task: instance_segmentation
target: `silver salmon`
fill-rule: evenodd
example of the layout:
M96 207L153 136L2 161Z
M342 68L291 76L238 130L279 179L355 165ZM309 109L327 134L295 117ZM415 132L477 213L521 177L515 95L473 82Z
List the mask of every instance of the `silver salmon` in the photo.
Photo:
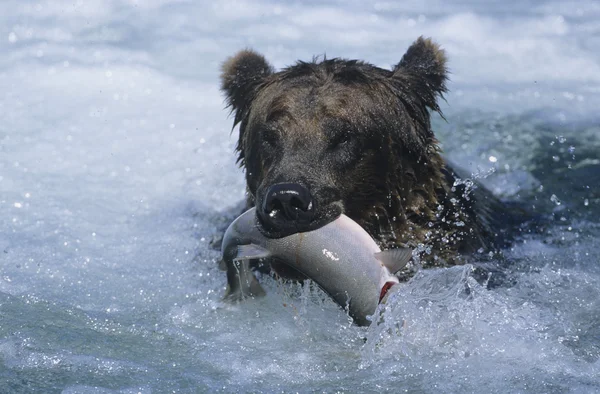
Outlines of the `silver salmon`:
M303 274L318 284L334 301L347 310L356 323L360 325L371 324L367 317L374 313L379 303L390 288L400 282L394 274L406 265L412 256L412 249L404 248L381 251L369 234L355 222L343 214L334 221L316 230L300 233L277 239L266 238L257 227L254 207L241 215L230 225L224 236L222 246L222 261L227 272L229 287L225 298L233 300L264 295L265 293L250 268L249 260L257 259L274 258Z

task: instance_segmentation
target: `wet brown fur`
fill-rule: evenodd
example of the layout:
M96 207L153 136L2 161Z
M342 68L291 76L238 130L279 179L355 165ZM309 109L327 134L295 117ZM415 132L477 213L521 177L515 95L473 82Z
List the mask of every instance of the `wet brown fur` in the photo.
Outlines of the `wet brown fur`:
M432 40L420 37L409 48L398 64L389 71L358 60L328 59L299 62L278 72L260 55L250 50L243 50L223 64L221 79L223 91L235 117L234 125L239 124L238 161L246 172L249 207L260 200L265 188L275 182L299 181L308 186L320 203L322 217L338 215L340 210L365 228L383 248L409 246L418 250L425 266L462 263L465 255L475 250L492 248L497 243L492 210L500 205L485 189L474 192L469 183L456 182L455 174L445 163L430 124L430 111L441 113L438 102L446 91L447 72L445 52Z

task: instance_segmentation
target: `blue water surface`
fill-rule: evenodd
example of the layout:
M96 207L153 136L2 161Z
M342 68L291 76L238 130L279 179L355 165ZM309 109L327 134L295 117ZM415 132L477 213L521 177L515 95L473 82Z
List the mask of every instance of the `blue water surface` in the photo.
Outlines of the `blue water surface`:
M393 392L483 392L588 393L600 391L600 191L600 4L596 1L333 1L326 2L114 0L37 1L5 0L0 3L0 393ZM433 37L448 53L451 78L443 109L447 119L433 118L447 158L503 198L518 201L547 214L547 222L499 256L481 256L475 265L505 264L505 285L488 289L475 279L471 266L423 271L393 294L383 311L384 324L360 329L318 289L262 279L268 294L266 298L230 307L219 302L227 283L209 243L244 196L244 179L233 154L236 135L218 87L219 66L225 58L246 46L259 50L278 68L315 55L364 59L384 68L396 64L412 41L421 35Z

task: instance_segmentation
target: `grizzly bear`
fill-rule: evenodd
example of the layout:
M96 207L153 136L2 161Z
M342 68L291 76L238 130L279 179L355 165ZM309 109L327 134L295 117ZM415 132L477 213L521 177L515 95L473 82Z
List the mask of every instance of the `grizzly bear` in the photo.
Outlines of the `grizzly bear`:
M420 37L409 48L397 65L389 71L359 60L316 58L309 62L300 61L278 72L259 54L251 50L243 50L223 63L221 78L222 88L234 116L234 127L239 124L239 138L237 144L238 162L244 168L247 185L247 207L256 206L258 227L265 236L273 238L316 229L330 222L343 213L358 223L374 238L381 248L409 247L416 249L423 267L461 264L470 252L494 249L502 242L501 216L506 212L499 201L487 191L469 181L461 181L442 158L440 148L431 128L430 112L442 113L437 102L447 90L448 75L445 52L433 40ZM285 266L271 262L271 268L284 277L296 277Z

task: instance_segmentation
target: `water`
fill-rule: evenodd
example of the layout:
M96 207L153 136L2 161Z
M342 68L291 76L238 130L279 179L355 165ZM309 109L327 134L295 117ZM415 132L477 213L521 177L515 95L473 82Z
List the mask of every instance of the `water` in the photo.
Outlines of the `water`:
M560 2L348 2L277 3L273 2L59 1L26 2L9 0L0 3L0 334L0 392L86 393L399 391L481 392L600 392L600 255L596 241L600 235L600 116L600 7L596 1ZM548 215L548 223L499 256L482 256L475 265L506 265L502 286L487 291L474 277L471 266L421 272L393 296L381 314L384 323L367 328L353 327L347 316L316 288L281 284L263 277L267 298L237 306L221 305L226 278L214 263L219 254L207 246L244 195L244 182L233 153L235 136L218 90L219 63L240 48L251 46L264 53L277 68L316 54L362 58L384 67L397 63L408 45L419 35L432 36L449 52L452 83L443 108L447 121L433 119L447 157L504 198L520 201Z

